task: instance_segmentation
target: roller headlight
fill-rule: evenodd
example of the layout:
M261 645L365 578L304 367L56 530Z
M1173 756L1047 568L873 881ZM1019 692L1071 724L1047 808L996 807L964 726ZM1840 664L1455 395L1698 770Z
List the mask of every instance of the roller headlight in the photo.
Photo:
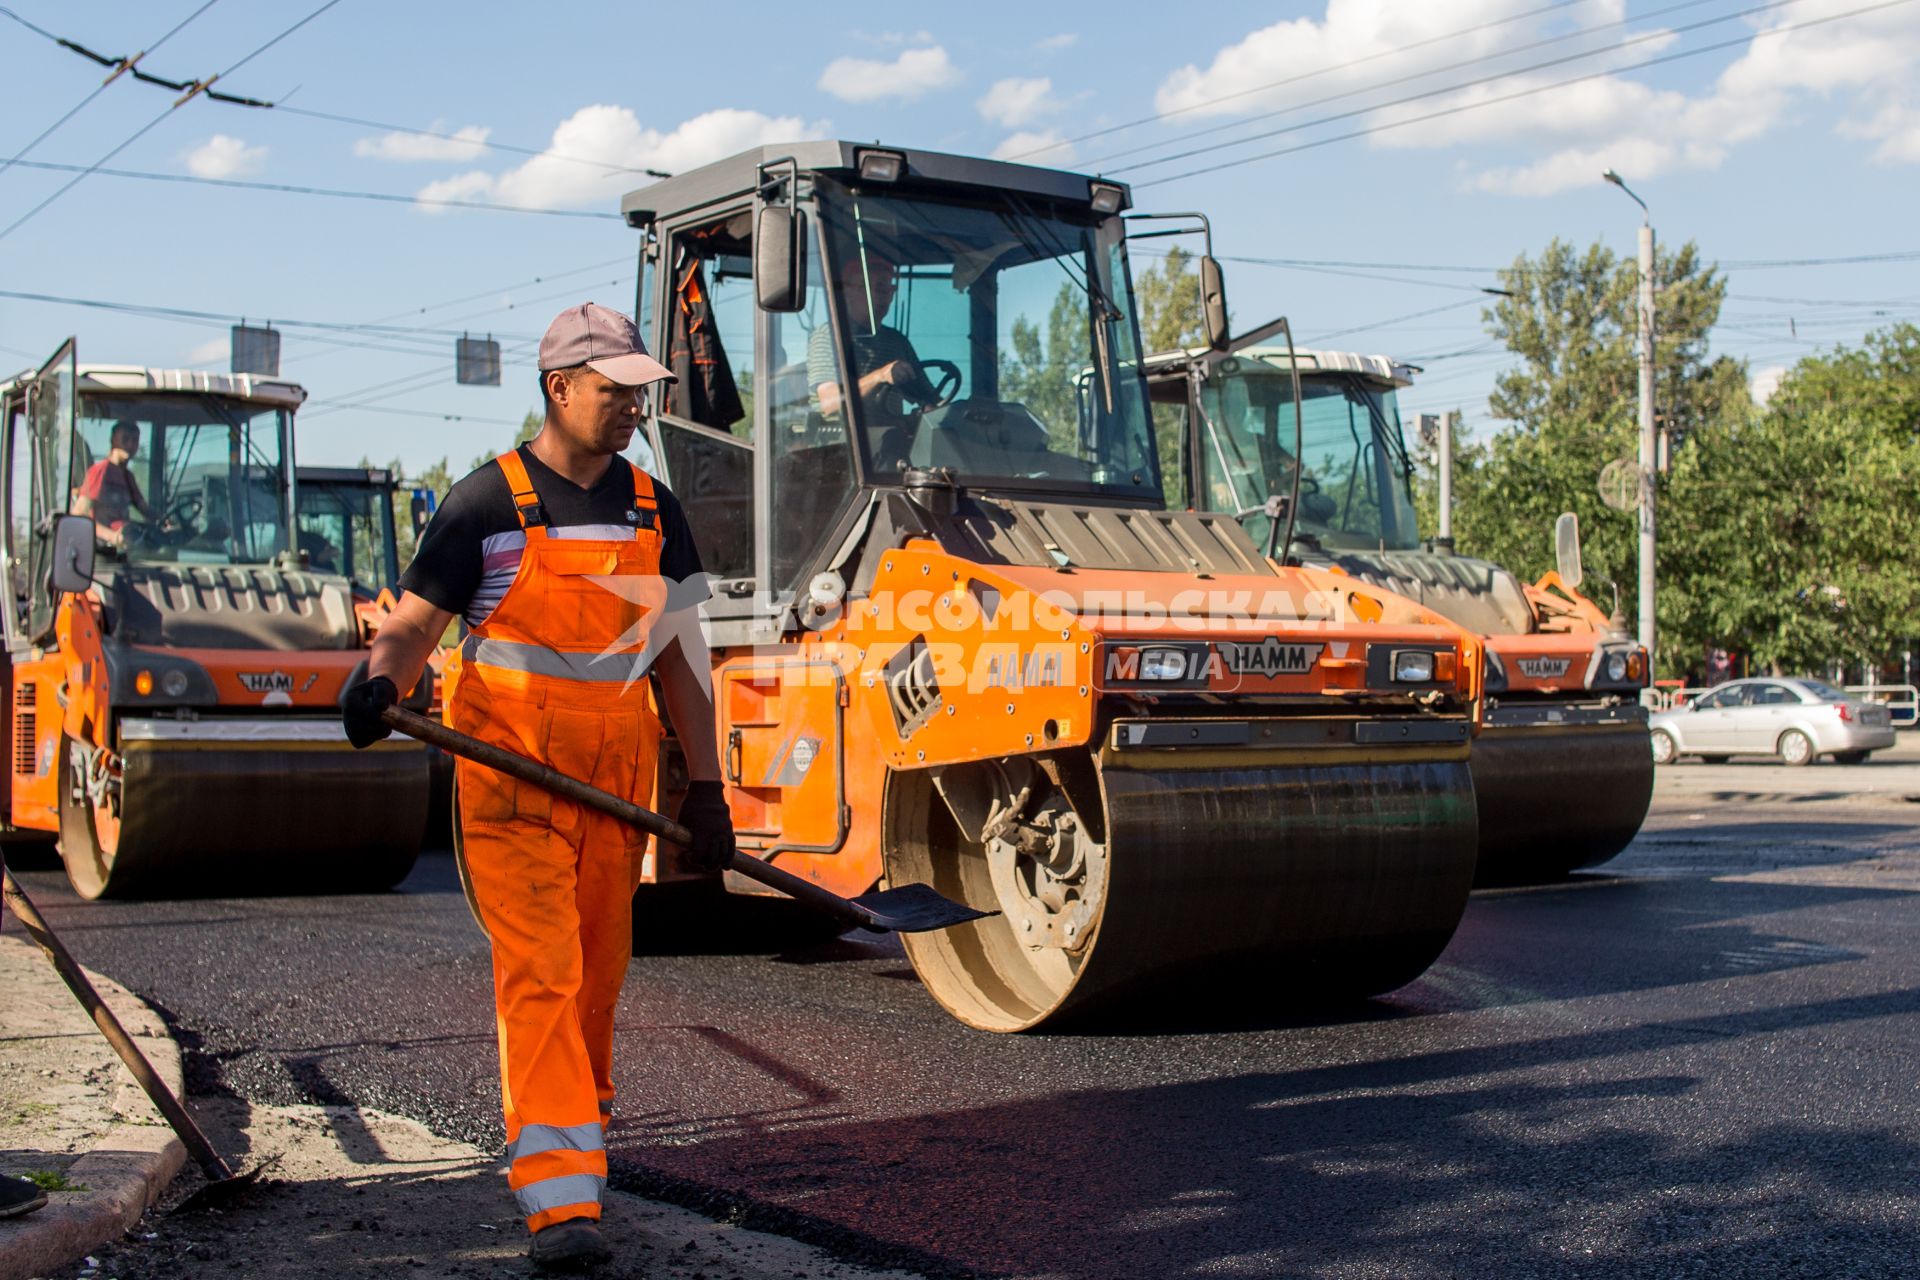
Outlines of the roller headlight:
M1627 656L1619 652L1609 653L1605 661L1605 675L1610 682L1618 683L1626 680L1629 666Z
M161 691L168 697L177 698L184 696L188 690L190 682L187 672L177 667L164 672L160 680Z
M1143 648L1141 653L1138 679L1150 681L1170 681L1184 679L1187 675L1187 652L1177 648Z
M1394 682L1411 683L1431 683L1436 677L1436 665L1435 654L1428 650L1398 650L1392 654L1392 678Z

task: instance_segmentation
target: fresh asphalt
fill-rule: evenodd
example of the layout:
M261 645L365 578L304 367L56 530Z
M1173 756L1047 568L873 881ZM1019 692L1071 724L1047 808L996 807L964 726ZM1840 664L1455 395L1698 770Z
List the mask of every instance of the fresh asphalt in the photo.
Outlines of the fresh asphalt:
M751 953L636 957L622 1002L612 1163L617 1184L825 1244L848 1257L954 1275L1111 1278L1198 1276L1896 1276L1920 1264L1920 747L1909 740L1889 762L1790 770L1769 764L1663 767L1650 826L1626 855L1560 886L1477 893L1454 943L1427 976L1385 999L1290 1021L1256 1012L1302 994L1287 971L1245 973L1238 997L1249 1017L1192 1016L1150 1032L1000 1037L964 1030L929 1002L895 944L854 938ZM500 1143L488 959L444 853L428 853L401 892L386 896L116 904L75 902L54 870L22 875L80 960L131 987L167 1015L189 1050L191 1088L269 1102L350 1102L408 1114L449 1137Z

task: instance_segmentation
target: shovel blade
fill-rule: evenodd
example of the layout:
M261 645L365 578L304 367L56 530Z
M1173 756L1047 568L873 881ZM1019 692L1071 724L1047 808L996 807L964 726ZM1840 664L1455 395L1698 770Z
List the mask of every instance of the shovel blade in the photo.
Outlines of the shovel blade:
M257 1186L261 1177L276 1161L270 1161L238 1174L209 1182L196 1190L169 1211L169 1215L187 1215L229 1207Z
M913 883L863 895L851 900L872 915L877 926L893 932L930 932L984 918L997 913L980 911L950 899L924 883Z

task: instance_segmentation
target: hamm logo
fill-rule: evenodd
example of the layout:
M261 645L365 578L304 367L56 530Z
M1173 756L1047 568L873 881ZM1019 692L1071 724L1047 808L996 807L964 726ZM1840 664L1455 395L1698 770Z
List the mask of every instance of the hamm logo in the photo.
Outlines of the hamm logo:
M1218 642L1216 648L1228 671L1237 675L1298 675L1310 672L1318 661L1325 645L1284 642L1273 636L1256 643Z
M1518 668L1524 676L1534 679L1555 679L1565 675L1569 668L1571 659L1567 657L1536 657L1519 659L1517 663Z
M293 678L288 674L280 671L262 672L241 672L236 676L244 688L253 693L260 694L282 693L291 694L293 687Z

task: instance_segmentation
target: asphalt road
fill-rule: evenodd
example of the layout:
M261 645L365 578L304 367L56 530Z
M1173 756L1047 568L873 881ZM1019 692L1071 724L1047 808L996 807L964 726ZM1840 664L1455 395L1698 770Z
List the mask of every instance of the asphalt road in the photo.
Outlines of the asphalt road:
M623 1001L614 1167L620 1184L821 1242L851 1257L955 1274L1096 1278L1202 1276L1895 1276L1920 1266L1920 742L1887 761L1793 770L1770 764L1665 767L1647 831L1622 858L1560 886L1478 893L1452 946L1427 976L1386 998L1304 1022L1180 1026L1155 1034L996 1037L961 1029L927 1000L895 945L847 939L767 954L636 957ZM194 1089L269 1102L350 1101L411 1115L448 1137L500 1142L487 958L443 854L429 854L401 893L379 897L118 904L76 903L55 871L22 875L80 959L131 987L167 1014L189 1045ZM1247 1000L1287 991L1287 973L1245 974Z

